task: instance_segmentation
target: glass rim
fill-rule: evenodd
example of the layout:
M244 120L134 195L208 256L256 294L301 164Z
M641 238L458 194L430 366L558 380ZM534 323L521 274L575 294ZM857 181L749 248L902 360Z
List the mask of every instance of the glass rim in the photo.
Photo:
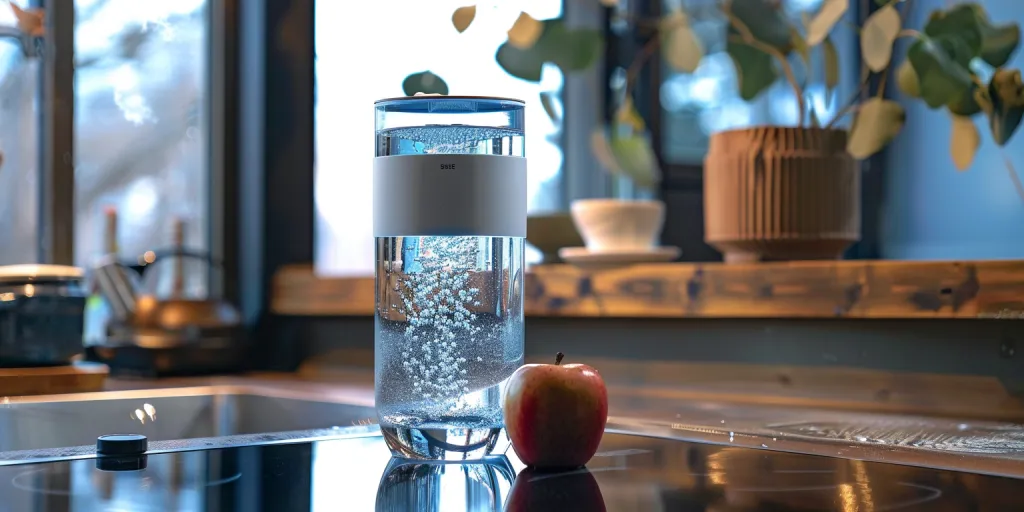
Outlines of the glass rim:
M385 98L374 101L374 106L378 106L389 103L411 101L424 100L439 101L437 100L488 101L494 101L511 102L516 103L525 107L525 101L520 99L506 97L492 96L454 95L420 95L418 96L406 96Z

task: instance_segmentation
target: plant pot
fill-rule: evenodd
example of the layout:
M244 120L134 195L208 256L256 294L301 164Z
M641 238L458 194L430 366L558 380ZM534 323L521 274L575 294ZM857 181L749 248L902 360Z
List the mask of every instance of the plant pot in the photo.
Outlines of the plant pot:
M584 245L569 213L555 213L550 214L529 215L527 219L527 241L544 254L542 263L556 263L561 261L557 251L565 247L574 247Z
M658 246L660 234L664 224L665 206L663 202L654 200L586 199L573 201L571 205L572 218L588 250L595 252L623 250L648 250Z
M839 258L845 249L861 238L860 209L861 179L857 161L846 152L846 131L814 128L759 127L718 133L712 136L704 168L705 241L724 253L726 262L769 260L806 260Z

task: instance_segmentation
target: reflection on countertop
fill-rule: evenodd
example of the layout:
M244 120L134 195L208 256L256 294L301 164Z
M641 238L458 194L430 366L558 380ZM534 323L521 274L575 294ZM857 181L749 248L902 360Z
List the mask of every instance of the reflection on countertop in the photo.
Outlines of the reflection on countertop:
M1024 477L1024 429L1020 425L985 421L965 421L915 416L690 399L642 389L610 386L610 431L639 433L649 436L754 449L818 455ZM112 419L97 426L141 429L157 441L304 431L308 433L291 435L291 439L333 434L319 430L373 422L373 371L353 368L311 378L300 374L255 374L240 376L138 380L111 379L106 386L114 393L14 398L0 406L0 422L4 421L4 408L19 407L34 412L39 421L28 426L32 414L7 414L8 420L16 416L22 431L36 434L31 448L56 447L42 432L80 424L91 425L84 413ZM154 406L160 421L141 424L135 411L146 404ZM92 432L78 427L64 431L85 432L75 445L85 445ZM61 404L80 403L79 409ZM18 448L0 446L0 452ZM125 411L111 409L119 404ZM123 405L111 399L116 395Z
M392 460L380 434L368 432L345 438L283 444L217 448L149 454L143 470L110 472L98 470L96 460L84 459L0 467L0 493L8 510L61 510L262 511L463 511L598 512L684 511L707 512L800 511L992 512L1024 509L1021 481L1008 478L836 458L830 458L614 433L606 435L599 450L586 469L559 473L544 473L525 469L512 453L481 464L418 464Z

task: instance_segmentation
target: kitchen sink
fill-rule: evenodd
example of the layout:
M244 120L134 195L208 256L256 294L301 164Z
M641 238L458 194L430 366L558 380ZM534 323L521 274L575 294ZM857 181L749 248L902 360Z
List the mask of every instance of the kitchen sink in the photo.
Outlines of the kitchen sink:
M306 430L367 424L374 421L373 405L354 400L346 402L343 397L240 386L201 386L185 388L104 392L0 399L0 452L35 450L94 445L98 436L115 433L136 433L146 435L150 441L165 441Z

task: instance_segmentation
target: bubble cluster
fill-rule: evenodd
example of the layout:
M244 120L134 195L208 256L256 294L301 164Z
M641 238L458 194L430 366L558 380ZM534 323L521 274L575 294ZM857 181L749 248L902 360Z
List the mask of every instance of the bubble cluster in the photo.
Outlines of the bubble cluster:
M477 252L476 240L471 238L428 237L423 239L423 245L434 257L418 259L423 271L407 274L403 280L402 310L408 322L403 335L408 344L401 352L403 368L412 385L413 392L425 398L442 402L451 407L458 407L459 398L469 392L466 359L463 355L464 344L475 343L483 328L476 324L477 315L467 307L479 304L480 289L469 287L470 270L475 267Z
M487 146L507 142L514 138L522 139L523 131L503 128L456 125L450 126L433 126L403 127L384 130L378 133L378 137L385 137L390 139L411 141L414 153L435 154L473 154L478 153L489 154L493 152ZM495 154L505 154L501 151Z

